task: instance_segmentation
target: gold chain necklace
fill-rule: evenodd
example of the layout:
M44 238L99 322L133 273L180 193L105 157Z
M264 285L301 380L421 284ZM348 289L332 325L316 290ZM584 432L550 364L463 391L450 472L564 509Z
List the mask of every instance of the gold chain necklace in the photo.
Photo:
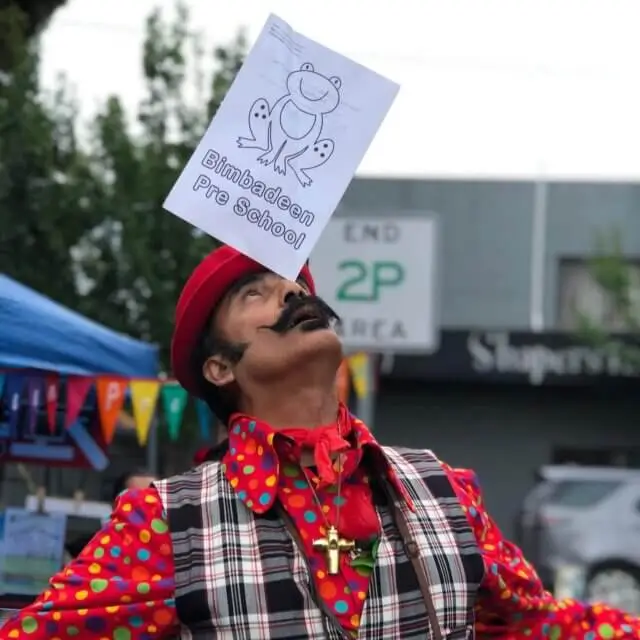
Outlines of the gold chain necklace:
M324 552L327 564L327 571L329 575L339 575L340 554L350 552L355 549L355 541L346 539L341 537L336 526L330 523L328 518L323 509L323 505L304 467L300 467L317 506L324 520L327 533L325 537L314 540L312 543L313 548ZM336 460L338 465L337 499L336 512L336 521L339 525L342 497L341 492L342 488L343 470L342 458L339 454Z

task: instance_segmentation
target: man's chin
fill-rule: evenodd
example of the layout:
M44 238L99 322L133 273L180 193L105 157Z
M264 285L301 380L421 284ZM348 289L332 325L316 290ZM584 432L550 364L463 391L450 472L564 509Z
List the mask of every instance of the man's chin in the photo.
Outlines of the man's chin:
M275 377L293 375L299 384L299 376L305 376L305 371L312 370L318 366L322 368L333 367L337 368L343 356L342 345L339 337L335 330L325 327L302 331L300 329L288 331L280 336L277 342L273 342L269 347L268 367L260 371L260 377L271 383Z

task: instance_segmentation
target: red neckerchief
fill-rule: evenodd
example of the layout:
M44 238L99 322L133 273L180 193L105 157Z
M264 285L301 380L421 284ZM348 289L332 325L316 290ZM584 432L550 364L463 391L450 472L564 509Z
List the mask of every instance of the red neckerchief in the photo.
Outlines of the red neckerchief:
M335 423L311 429L301 428L286 428L278 431L279 436L289 440L293 443L295 450L291 452L294 459L299 459L303 450L310 450L313 454L314 461L320 481L320 487L336 484L341 471L345 472L343 461L343 470L337 469L333 454L346 452L354 449L351 444L346 438L350 437L353 430L351 421L348 412L345 407L341 405L338 412L338 417ZM358 466L362 451L358 451L356 458L354 468ZM350 475L353 469L346 472Z
M291 437L249 416L235 413L229 423L229 448L222 461L225 475L240 500L250 509L260 515L271 508L277 496L281 466L276 441L283 445L282 450L295 456L300 445ZM413 511L413 503L401 481L397 477L382 448L364 424L356 418L341 404L339 410L339 425L333 425L333 435L328 434L332 427L321 427L322 432L317 436L303 436L304 443L316 443L314 456L319 473L328 476L331 472L326 469L324 456L333 444L344 448L341 439L355 455L346 457L354 460L351 465L344 464L344 473L353 472L359 465L365 448L372 450L377 454L372 458L380 465L380 472L385 475L397 493ZM333 473L338 471L334 462L331 466ZM287 430L298 437L298 430Z

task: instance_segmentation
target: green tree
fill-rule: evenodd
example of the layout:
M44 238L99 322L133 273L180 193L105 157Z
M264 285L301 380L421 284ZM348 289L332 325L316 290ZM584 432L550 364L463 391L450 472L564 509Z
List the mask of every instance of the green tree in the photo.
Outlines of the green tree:
M76 132L76 111L63 86L52 95L44 95L39 88L37 43L26 39L23 22L19 14L10 10L2 14L7 21L9 38L2 42L11 44L13 67L0 84L0 236L0 270L72 307L78 307L79 299L74 281L73 262L69 248L79 242L88 225L96 224L97 220L82 205L81 194L91 189L92 180L87 155L79 148Z
M66 4L66 0L9 0L8 5L14 7L24 15L26 36L30 38L40 33L47 24L55 12L61 7Z
M158 344L166 366L175 305L181 287L196 263L215 245L213 240L162 209L162 203L223 98L244 59L245 43L241 33L226 47L215 48L212 56L206 53L200 36L192 31L187 10L180 4L173 20L165 19L159 9L149 17L142 58L146 93L134 118L127 114L117 96L110 97L93 121L82 146L79 142L77 113L63 83L55 94L47 97L39 90L37 49L23 40L14 50L21 52L13 80L0 90L0 216L3 223L0 233L0 270L110 327Z
M620 332L611 332L584 313L579 314L579 335L588 342L612 353L635 367L640 367L640 295L639 284L624 255L622 239L617 231L599 234L596 243L596 256L591 262L591 274L605 296L605 302L610 315L609 322L620 327Z
M0 69L9 73L15 65L15 37L30 39L37 36L48 23L50 19L57 9L66 4L66 0L4 0L0 9L0 54Z
M212 239L162 209L162 203L206 128L242 63L246 51L242 33L227 48L217 47L213 53L213 66L204 52L200 37L190 31L188 11L179 5L175 20L168 23L157 10L148 20L143 59L146 82L146 96L140 105L135 123L130 123L118 98L111 96L92 126L90 153L95 189L86 194L88 206L100 222L89 231L75 249L75 257L88 293L80 304L83 311L108 325L160 345L166 365L175 304L182 286L195 265L215 245ZM207 77L206 66L212 66L213 70Z

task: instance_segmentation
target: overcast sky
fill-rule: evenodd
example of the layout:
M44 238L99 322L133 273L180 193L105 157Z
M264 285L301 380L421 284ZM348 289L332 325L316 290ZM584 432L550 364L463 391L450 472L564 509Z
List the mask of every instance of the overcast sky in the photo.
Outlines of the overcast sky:
M400 83L402 90L361 166L359 174L399 176L466 176L531 177L538 175L586 178L640 179L640 1L625 0L331 0L315 3L292 0L237 0L220 4L206 0L190 0L195 26L203 31L210 46L227 43L242 26L253 40L272 11L300 32ZM145 18L159 0L69 0L68 5L57 13L44 38L43 72L45 84L51 85L59 72L64 71L73 83L86 115L90 114L107 94L118 93L132 110L142 94L140 57ZM172 7L170 0L163 0L162 6Z

